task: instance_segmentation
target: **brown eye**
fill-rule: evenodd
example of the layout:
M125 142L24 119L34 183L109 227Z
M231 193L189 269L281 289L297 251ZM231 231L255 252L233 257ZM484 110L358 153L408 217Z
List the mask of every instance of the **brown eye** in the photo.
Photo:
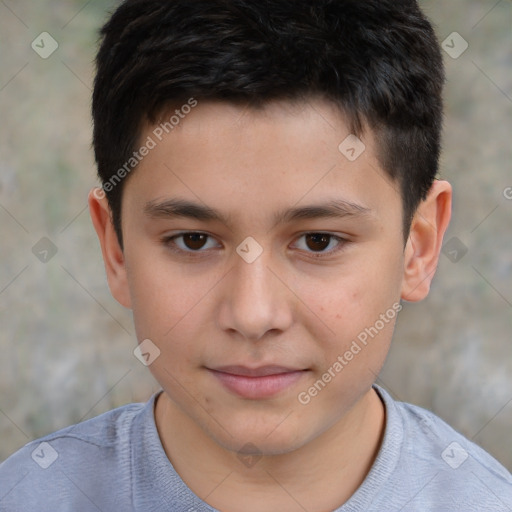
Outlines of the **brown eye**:
M331 236L326 234L316 233L318 234L306 234L306 242L309 248L316 251L323 251L327 247L328 247Z
M205 256L209 253L212 246L208 246L208 240L215 240L209 234L198 232L185 232L172 236L167 236L162 239L162 243L170 250L180 255L191 257L198 256ZM306 247L299 247L301 250L317 258L328 256L343 250L349 241L339 236L328 233L320 233L315 232L304 234L298 238L305 239L305 244L298 244ZM330 247L331 245L331 250L325 250Z
M299 248L305 252L317 258L328 256L342 250L349 241L341 237L328 233L315 233L305 233L298 239L304 239L304 242L298 244Z
M204 233L196 232L184 232L176 235L164 237L161 242L171 250L176 253L190 256L201 255L201 253L206 253L211 246L207 248L208 239L213 240L211 236Z
M191 233L182 235L184 243L186 247L193 250L197 250L201 249L204 245L207 238L207 235L200 233Z

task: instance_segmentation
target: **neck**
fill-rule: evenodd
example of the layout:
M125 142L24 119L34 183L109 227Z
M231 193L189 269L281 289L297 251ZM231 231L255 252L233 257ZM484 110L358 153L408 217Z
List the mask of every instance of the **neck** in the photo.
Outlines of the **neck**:
M348 500L365 479L377 455L384 432L385 422L385 409L376 392L371 388L343 418L314 439L292 452L276 455L259 455L257 459L247 459L247 466L240 463L240 455L221 446L170 400L165 392L158 397L155 409L155 419L160 438L167 456L182 479L195 494L212 506L225 512L275 510L323 512L337 508Z

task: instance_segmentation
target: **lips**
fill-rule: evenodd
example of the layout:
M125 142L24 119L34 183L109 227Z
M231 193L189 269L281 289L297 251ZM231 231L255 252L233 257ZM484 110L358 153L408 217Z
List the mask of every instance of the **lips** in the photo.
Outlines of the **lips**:
M290 368L281 366L271 365L264 366L257 368L252 369L247 367L241 366L236 366L234 365L230 366L225 366L216 368L213 370L237 376L258 377L273 375L276 375L298 371L301 371L301 369Z
M306 370L273 365L269 365L256 368L234 365L230 365L208 370L225 389L234 394L240 397L248 399L260 399L269 398L279 394L289 388L305 375Z

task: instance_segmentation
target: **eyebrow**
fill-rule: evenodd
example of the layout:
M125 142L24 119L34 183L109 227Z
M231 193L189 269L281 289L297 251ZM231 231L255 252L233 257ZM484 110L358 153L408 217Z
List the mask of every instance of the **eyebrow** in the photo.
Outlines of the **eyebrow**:
M333 199L323 203L290 208L277 213L274 217L274 226L283 223L289 223L296 220L303 220L325 218L337 218L354 217L373 216L374 211L363 205L341 199ZM144 207L144 213L151 218L187 218L209 222L217 221L231 227L234 216L220 212L205 205L180 198L172 198L159 202L155 200L147 202Z

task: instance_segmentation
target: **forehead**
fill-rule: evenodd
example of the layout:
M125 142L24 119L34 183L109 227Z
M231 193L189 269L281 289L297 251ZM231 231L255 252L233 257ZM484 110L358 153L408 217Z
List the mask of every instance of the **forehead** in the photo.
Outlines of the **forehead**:
M377 160L373 135L368 129L359 139L351 133L341 111L324 99L297 102L275 101L258 110L249 106L216 101L199 102L193 109L173 111L159 123L145 126L140 140L142 144L150 140L153 147L138 165L130 179L125 194L140 210L154 215L162 203L191 202L204 204L203 211L196 214L235 222L244 211L255 222L265 217L269 226L290 217L285 208L339 201L365 212L385 216L402 207L396 186L381 168ZM174 114L173 123L168 122Z

